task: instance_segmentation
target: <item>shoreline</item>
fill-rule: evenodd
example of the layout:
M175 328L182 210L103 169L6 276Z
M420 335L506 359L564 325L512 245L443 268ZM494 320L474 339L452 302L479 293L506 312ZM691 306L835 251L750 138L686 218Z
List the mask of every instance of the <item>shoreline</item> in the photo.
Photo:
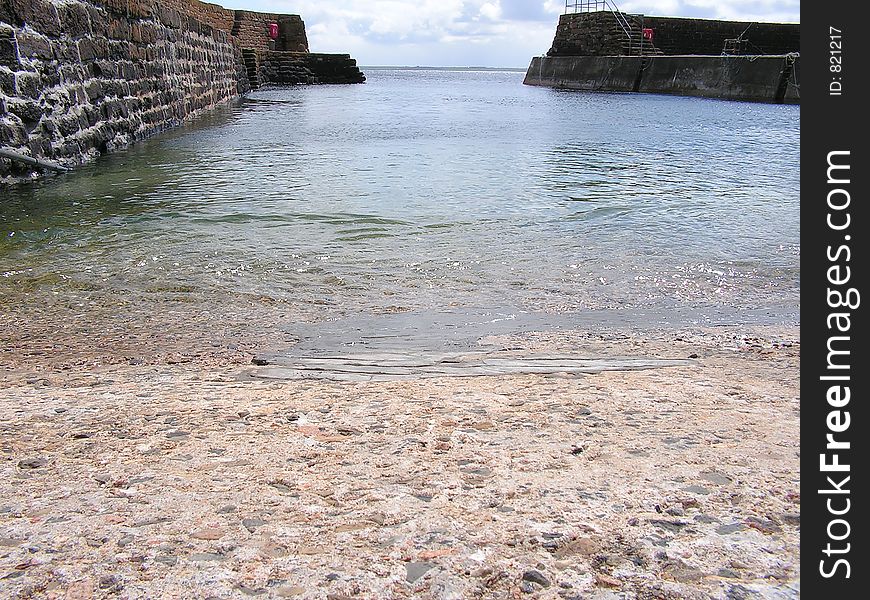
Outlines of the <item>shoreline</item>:
M205 350L172 362L171 331L148 342L163 351L136 363L121 355L71 343L53 359L50 345L20 361L8 361L3 380L3 505L0 510L0 587L8 597L164 597L435 598L674 598L799 598L799 328L790 326L694 327L639 333L626 330L530 332L486 339L518 354L569 352L591 356L692 358L693 365L567 377L528 374L355 383L302 379L257 380L251 359L274 328L265 326L253 337L239 314L195 341Z

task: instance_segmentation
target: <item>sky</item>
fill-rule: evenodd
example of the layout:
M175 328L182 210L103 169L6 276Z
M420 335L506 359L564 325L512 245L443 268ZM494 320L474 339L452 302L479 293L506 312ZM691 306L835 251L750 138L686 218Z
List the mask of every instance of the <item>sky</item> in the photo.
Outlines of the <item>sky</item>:
M559 15L565 11L565 0L210 0L228 8L301 15L305 22L311 52L349 53L363 66L473 66L526 68L533 56L544 54L551 45ZM617 0L618 8L625 12L651 15L755 21L799 22L800 0Z

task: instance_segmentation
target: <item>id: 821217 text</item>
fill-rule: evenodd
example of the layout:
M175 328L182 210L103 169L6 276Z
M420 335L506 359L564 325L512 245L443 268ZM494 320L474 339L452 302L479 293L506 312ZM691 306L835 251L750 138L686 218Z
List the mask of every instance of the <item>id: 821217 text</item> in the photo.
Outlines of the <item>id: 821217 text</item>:
M829 85L829 96L838 96L842 95L843 85L842 86L843 72L843 39L842 30L829 26L829 70L831 74L831 79Z

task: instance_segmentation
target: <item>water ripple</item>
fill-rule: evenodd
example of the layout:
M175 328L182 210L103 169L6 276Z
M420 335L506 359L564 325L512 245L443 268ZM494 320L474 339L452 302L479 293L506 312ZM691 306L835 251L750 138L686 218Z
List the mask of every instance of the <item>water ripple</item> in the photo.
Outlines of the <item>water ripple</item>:
M0 287L107 294L120 289L141 290L152 298L186 295L217 301L223 297L265 297L348 310L487 303L558 309L692 305L797 307L799 287L799 107L749 104L663 96L578 93L523 87L521 73L371 70L367 85L299 87L258 91L239 105L212 113L192 125L107 157L69 176L11 189L0 206Z

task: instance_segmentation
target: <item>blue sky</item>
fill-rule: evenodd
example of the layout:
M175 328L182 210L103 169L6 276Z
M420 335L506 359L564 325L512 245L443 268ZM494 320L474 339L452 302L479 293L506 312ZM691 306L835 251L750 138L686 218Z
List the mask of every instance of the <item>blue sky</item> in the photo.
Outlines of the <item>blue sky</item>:
M306 24L311 50L318 52L349 52L363 65L392 65L526 67L533 56L545 53L550 47L558 17L564 10L565 0L222 0L212 0L229 8L256 10L267 12L300 14ZM728 19L754 21L799 22L800 0L618 0L619 8L626 12L654 15Z

